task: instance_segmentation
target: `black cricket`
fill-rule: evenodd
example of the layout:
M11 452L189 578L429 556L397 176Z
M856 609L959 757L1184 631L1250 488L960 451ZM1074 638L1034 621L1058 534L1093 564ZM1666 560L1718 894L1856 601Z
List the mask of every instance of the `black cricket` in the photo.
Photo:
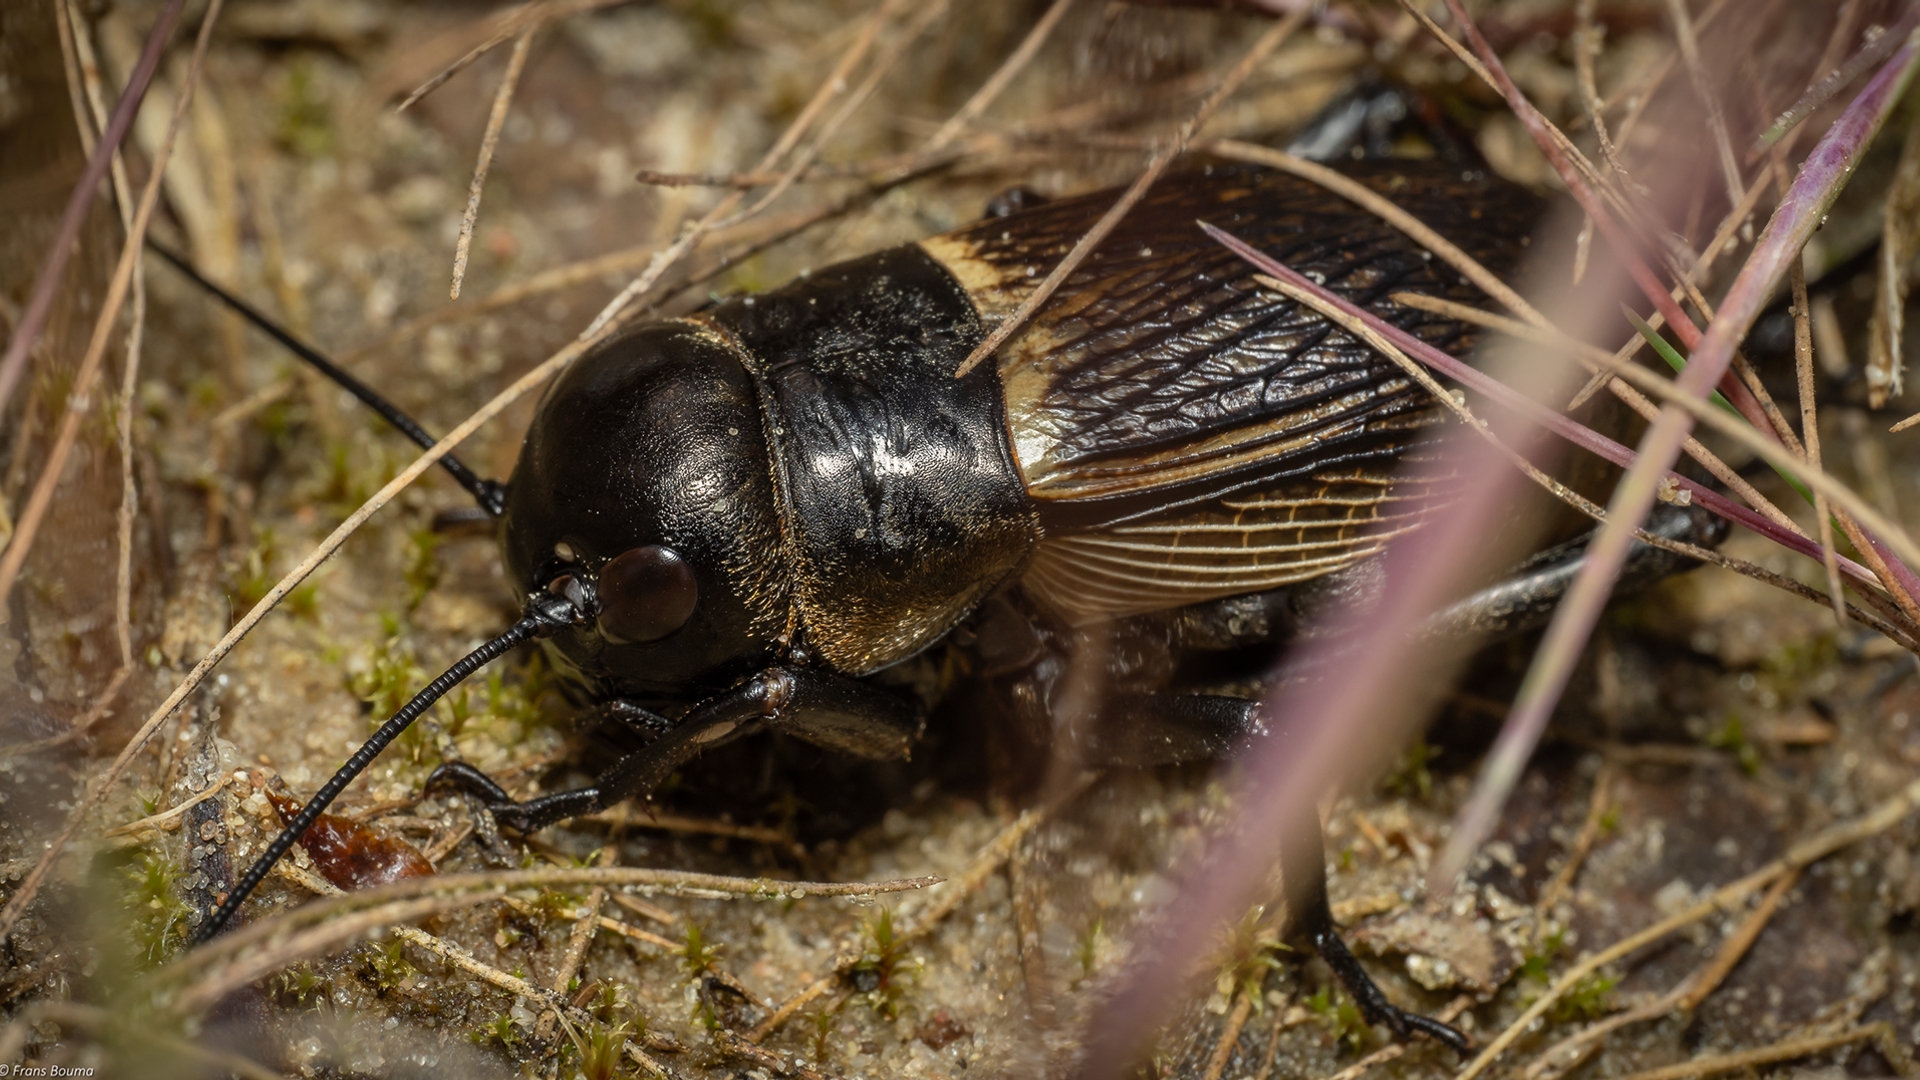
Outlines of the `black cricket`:
M1069 644L1080 627L1106 625L1117 642L1097 716L1062 749L1086 764L1146 765L1222 757L1264 733L1255 700L1174 691L1171 673L1182 656L1285 639L1308 595L1346 588L1380 547L1448 494L1395 481L1397 462L1440 414L1393 365L1309 311L1254 284L1249 269L1196 228L1205 218L1446 350L1471 347L1468 327L1385 299L1402 289L1477 301L1473 287L1374 216L1302 180L1250 167L1212 163L1171 173L992 362L956 379L955 368L1113 202L1113 191L1055 200L817 271L783 288L633 328L581 358L546 391L505 492L448 457L443 463L494 517L523 617L445 672L382 726L302 810L197 931L212 937L349 781L440 696L491 659L536 638L562 672L644 745L607 765L592 786L521 802L469 764L444 764L430 781L478 794L501 824L525 832L648 794L705 747L769 730L867 759L905 756L932 702L889 673L939 642L967 648L1021 721L1042 732L1067 678ZM1423 218L1499 273L1517 265L1540 206L1529 193L1455 163L1355 162L1347 171ZM1471 1042L1451 1027L1389 1004L1334 932L1318 844L1284 854L1284 872L1315 884L1295 926L1350 989L1368 1020L1466 1049ZM434 440L385 401L237 300L226 299L427 446ZM1565 567L1550 567L1463 623L1499 621L1565 581Z

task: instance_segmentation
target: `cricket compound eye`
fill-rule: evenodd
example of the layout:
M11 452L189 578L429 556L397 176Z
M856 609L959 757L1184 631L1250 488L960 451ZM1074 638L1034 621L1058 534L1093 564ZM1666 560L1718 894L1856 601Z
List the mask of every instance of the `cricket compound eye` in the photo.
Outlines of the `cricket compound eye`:
M691 566L674 551L654 544L629 550L609 561L599 572L597 593L600 606L599 626L604 637L614 644L644 643L662 639L680 629L691 616L699 599L698 585Z

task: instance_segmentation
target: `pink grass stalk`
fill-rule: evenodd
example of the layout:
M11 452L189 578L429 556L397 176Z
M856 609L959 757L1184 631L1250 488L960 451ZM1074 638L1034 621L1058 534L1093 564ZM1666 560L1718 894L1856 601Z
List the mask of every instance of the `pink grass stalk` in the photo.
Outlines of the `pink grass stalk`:
M1467 14L1460 0L1446 0L1448 8L1515 115L1562 179L1570 193L1625 266L1627 273L1690 351L1698 347L1703 335L1653 269L1638 255L1639 245L1614 219L1603 200L1594 192L1551 134L1550 125L1513 82L1496 53ZM1776 442L1778 437L1756 396L1732 372L1720 372L1717 388L1755 429Z
M1534 400L1366 310L1359 307L1222 230L1203 222L1199 227L1259 270L1312 294L1365 323L1423 365L1519 414L1575 445L1625 468L1637 460L1633 450ZM1670 470L1662 477L1690 493L1694 503L1723 519L1746 528L1790 550L1816 560L1824 558L1818 543L1783 527L1704 484ZM1881 584L1871 571L1850 559L1840 558L1842 572L1867 585Z
M1247 749L1233 782L1234 820L1209 836L1180 871L1178 899L1143 919L1124 969L1114 973L1110 993L1086 1026L1078 1077L1106 1080L1127 1076L1205 960L1252 903L1268 900L1269 877L1288 831L1318 828L1317 801L1327 792L1371 774L1411 731L1429 682L1448 652L1418 634L1422 623L1508 559L1487 523L1506 520L1519 490L1532 485L1501 451L1474 432L1458 425L1435 429L1424 450L1404 464L1412 486L1474 478L1428 516L1421 528L1390 538L1379 558L1386 585L1376 602L1331 611L1321 631L1289 654L1287 669L1316 672L1313 678L1280 681L1262 709L1269 734ZM1545 444L1545 430L1501 411L1489 419L1505 443L1526 456ZM1521 373L1529 393L1559 401L1575 373L1570 366L1531 365ZM1624 285L1617 264L1605 258L1589 272L1588 288L1614 289ZM1586 321L1611 308L1583 302L1572 313L1573 321ZM1288 880L1289 902L1297 905L1306 882ZM1317 845L1318 835L1289 836L1290 842Z
M109 118L104 131L69 198L41 266L20 321L0 361L0 415L4 415L8 401L23 374L32 347L43 330L68 261L78 247L80 231L113 158L125 138L157 70L158 63L184 9L185 0L170 0L151 30L126 87ZM56 12L56 17L65 18L64 12Z
M1397 743L1411 706L1411 677L1432 654L1408 637L1413 627L1451 598L1488 553L1486 523L1505 512L1522 478L1499 451L1469 431L1453 428L1420 473L1475 476L1458 500L1438 509L1424 528L1392 539L1381 556L1387 587L1376 605L1337 612L1327 633L1304 645L1301 666L1322 676L1280 686L1265 708L1272 734L1246 754L1233 821L1210 839L1182 875L1181 895L1142 929L1126 969L1086 1030L1078 1076L1101 1080L1127 1075L1226 928L1262 893L1284 830L1314 821L1316 798ZM1770 283L1784 267L1779 248L1797 254L1800 244L1782 239L1789 220L1801 243L1906 80L1912 50L1903 50L1887 67L1898 77L1876 79L1810 158L1808 168L1743 274L1763 274ZM1643 498L1625 505L1617 492L1609 530L1620 538L1620 555L1653 500L1656 480L1668 473L1691 426L1687 413L1670 406L1655 425L1665 442L1643 444L1628 473L1640 472ZM1724 375L1733 350L1768 290L1751 282L1727 299L1683 377L1682 388L1701 395ZM1592 294L1608 287L1590 270L1585 298L1568 311L1577 323L1608 304L1594 304ZM1501 431L1509 445L1527 455L1533 441ZM1601 577L1600 602L1618 574L1619 559ZM1755 529L1791 545L1784 530L1768 530L1754 514ZM1626 277L1633 277L1630 250L1616 249ZM1723 507L1745 526L1748 511L1729 502Z
M1652 506L1659 481L1677 458L1694 422L1690 414L1674 406L1665 406L1641 442L1638 457L1616 489L1608 508L1609 518L1588 549L1586 560L1551 622L1495 746L1441 856L1430 869L1429 888L1439 893L1449 890L1471 854L1489 834L1561 694L1624 563L1633 533ZM1728 369L1734 351L1854 171L1862 154L1911 81L1920 48L1910 39L1865 87L1809 154L1675 384L1682 392L1703 398ZM1913 573L1896 559L1887 560L1898 588L1910 590Z
M1326 674L1292 686L1267 704L1269 735L1248 753L1237 793L1237 825L1214 835L1183 879L1180 898L1158 913L1137 942L1131 960L1089 1028L1079 1076L1091 1080L1114 1080L1127 1074L1167 1016L1173 996L1183 992L1199 961L1211 952L1221 932L1246 910L1268 878L1284 829L1317 825L1316 801L1329 785L1356 772L1355 754L1374 754L1373 745L1399 735L1384 729L1407 710L1408 672L1420 666L1428 650L1410 631L1456 595L1460 578L1442 568L1475 566L1486 554L1486 522L1499 518L1526 480L1488 443L1457 426L1442 438L1435 459L1419 468L1433 482L1456 473L1486 479L1466 486L1460 499L1438 509L1422 528L1391 540L1382 556L1388 586L1378 604L1339 612L1327 636L1306 645L1302 668ZM1317 843L1317 837L1292 837L1293 842ZM1290 895L1303 883L1287 882Z

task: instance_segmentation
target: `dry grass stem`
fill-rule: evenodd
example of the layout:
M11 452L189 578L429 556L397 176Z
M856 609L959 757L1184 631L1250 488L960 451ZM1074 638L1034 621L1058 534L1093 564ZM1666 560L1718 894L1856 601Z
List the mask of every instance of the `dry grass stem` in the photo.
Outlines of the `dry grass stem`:
M1779 442L1766 438L1702 400L1682 392L1678 383L1629 364L1609 368L1610 373L1627 379L1691 414L1696 420L1778 468L1791 473L1817 493L1823 493L1879 536L1888 537L1887 546L1911 563L1920 552L1914 541L1866 500L1819 467L1797 457ZM1537 331L1484 312L1465 315L1473 309L1454 307L1448 309L1517 337L1533 338ZM1559 345L1597 365L1613 362L1610 354L1564 339ZM1861 553L1883 586L1891 580L1883 565L1877 569L1872 565L1877 555L1864 537L1859 541ZM1409 294L1395 294L1413 306L1429 306L1429 302ZM1791 530L1804 536L1804 531L1795 524ZM1889 587L1896 601L1900 593Z
M1438 40L1480 80L1497 93L1504 93L1503 85L1493 71L1472 51L1448 33L1412 0L1399 0L1404 9L1411 13L1424 29ZM1547 138L1554 148L1548 154L1550 159L1557 153L1610 201L1618 201L1617 193L1605 183L1601 174L1564 132L1540 117ZM1594 219L1592 208L1588 207L1590 220ZM1606 225L1596 221L1605 232Z
M107 829L101 835L107 838L130 835L142 832L158 832L164 830L171 830L189 809L219 794L231 780L231 775L221 777L193 796L164 811Z
M6 621L6 602L54 496L99 382L107 346L130 288L142 250L145 230L155 208L167 161L192 100L214 24L223 0L213 0L204 16L183 87L131 224L85 353L67 397L58 433L29 499L0 558L0 621ZM0 936L4 936L5 920L0 919Z
M663 949L670 953L683 947L683 943L643 930L623 921L606 916L596 916L596 925L600 928Z
M1309 9L1303 8L1269 27L1178 130L1169 144L1155 151L1141 174L1105 214L1075 244L1065 256L1022 303L974 349L954 373L956 378L963 377L994 353L1021 328L1137 204L1177 157L1184 153L1197 132L1268 56L1290 37L1307 16Z
M806 135L832 99L844 92L852 72L865 60L881 30L903 4L903 0L883 0L864 21L854 39L806 105L751 171L768 171L783 160ZM645 268L610 301L589 325L583 336L596 336L612 325L630 303L653 288L665 271L684 257L706 234L731 215L745 198L745 191L735 191L726 197L682 232L670 246L654 254Z
M1603 763L1595 778L1582 826L1561 867L1541 890L1534 908L1545 916L1550 915L1571 886L1602 829L1602 824L1612 804L1611 794L1614 772L1610 766Z
M1767 184L1757 183L1748 187L1745 198L1723 218L1714 236L1682 277L1684 281L1691 283L1703 280L1720 254L1724 253L1757 207L1759 200L1768 190ZM1636 332L1629 335L1626 341L1615 353L1615 363L1625 363L1646 346L1645 339ZM1596 373L1586 386L1570 400L1566 408L1570 411L1577 408L1607 382L1604 373ZM1657 331L1665 324L1665 316L1657 310L1646 320L1650 328ZM1686 294L1683 286L1676 285L1668 294L1676 303Z
M1252 1001L1245 992L1236 992L1234 1004L1202 1075L1202 1080L1219 1080L1238 1042L1245 1023L1252 1011Z
M487 894L468 894L415 897L346 913L303 930L263 942L260 947L236 953L226 949L217 957L195 957L195 961L181 973L165 967L155 974L156 981L170 981L168 975L191 977L173 993L162 992L158 997L173 1016L181 1018L197 1015L217 1004L229 994L299 960L326 953L369 934L388 932L389 928L456 911L487 899Z
M1677 1011L1689 1015L1718 987L1749 950L1772 917L1785 893L1800 879L1797 869L1777 879L1755 908L1704 965L1680 981L1666 993L1584 1027L1544 1050L1520 1074L1521 1080L1553 1080L1579 1065L1613 1033L1630 1025L1656 1020Z
M1399 231L1469 279L1477 287L1525 321L1543 329L1551 327L1550 321L1512 288L1459 247L1393 202L1361 183L1326 166L1279 150L1235 140L1209 140L1195 146L1196 150L1272 168L1309 181L1365 209Z
M1375 214L1463 274L1481 290L1538 329L1553 331L1551 322L1508 285L1466 253L1388 199L1326 167L1282 152L1234 140L1217 140L1201 144L1207 152L1277 168L1317 184ZM1782 526L1798 531L1799 526L1702 444L1690 437L1686 444L1687 452L1752 506ZM1596 366L1592 386L1604 385L1649 421L1657 411L1652 404L1616 379L1608 383L1606 369ZM1411 294L1396 294L1395 301L1419 306L1431 298ZM1460 312L1475 310L1448 302L1449 306L1443 313L1462 318ZM1640 346L1637 336L1625 351L1629 355ZM1619 364L1626 358L1616 353L1612 363ZM1702 265L1711 259L1703 255Z
M785 1056L760 1046L736 1032L723 1028L715 1031L712 1036L715 1047L725 1054L745 1060L756 1066L753 1074L762 1074L763 1070L772 1074L797 1080L833 1080L829 1075L791 1056Z
M1055 990L1047 965L1042 939L1043 927L1034 892L1038 886L1029 871L1025 847L1016 850L1005 863L1013 921L1016 954L1019 961L1030 1016L1042 1025L1051 1019Z
M922 37L934 22L946 15L949 0L934 0L924 5L915 18L895 39L841 105L805 143L773 185L752 204L732 216L716 222L712 228L721 228L742 223L757 216L789 190L816 160L827 144L866 102L871 99L881 83L905 55L907 50Z
M1398 362L1411 363L1363 313L1344 311L1340 303L1304 280L1284 281L1263 275L1255 275L1255 281L1284 292L1318 310ZM1565 502L1603 524L1608 520L1610 514L1546 475L1489 433L1479 429L1479 421L1470 418L1463 405L1448 395L1439 400L1474 427L1499 453L1531 479ZM1636 525L1630 532L1643 542L1705 561L1736 569L1772 583L1781 583L1791 591L1818 599L1818 595L1795 583L1785 584L1788 580L1735 560L1730 560L1710 550L1657 537ZM1202 225L1251 261L1290 275L1292 271L1271 262L1232 238ZM1687 486L1698 494L1708 490L1667 472L1668 480ZM1848 561L1848 572L1870 582L1872 578L1865 569ZM1904 631L1896 631L1888 636L1896 642L1913 641L1917 635ZM1431 379L1422 369L1414 378L1433 393ZM1517 335L1528 336L1539 332L1522 324L1513 324ZM1897 612L1890 615L1896 624L1904 625L1909 621ZM1545 414L1535 418L1538 423L1552 420L1558 414ZM1480 313L1480 319L1494 319L1498 317ZM1796 531L1793 536L1803 542L1807 539ZM1727 424L1742 431L1732 420L1724 420ZM1872 623L1878 630L1881 624L1877 620Z
M523 281L505 285L476 301L445 305L406 322L378 340L348 352L339 361L346 366L415 337L435 326L465 320L552 292L651 265L661 254L652 244L625 249L543 271ZM959 154L944 154L932 159L917 154L909 166L814 208L794 211L730 230L714 230L691 247L694 252L738 238L737 243L716 255L709 265L676 282L671 288L685 290L707 281L744 260L820 224L842 216L869 203L894 187L958 160Z
M396 113L403 112L460 72L494 49L528 30L535 29L544 22L619 4L626 0L534 0L496 16L496 28L488 37L410 92L395 108Z
M1428 371L1366 322L1334 305L1308 287L1257 273L1253 280L1314 309L1401 367L1403 371L1524 475L1559 500L1603 525L1609 519L1609 512L1540 469L1496 434L1459 399L1448 393ZM1633 534L1640 542L1715 562L1710 550L1669 540L1635 526Z
M346 893L315 888L326 894L321 900L278 914L215 939L150 976L155 989L181 984L173 991L161 991L169 1009L178 1016L193 1015L222 999L226 994L302 958L320 954L369 933L507 897L515 889L555 885L632 888L702 898L800 898L804 896L863 896L928 887L941 879L925 878L873 883L788 882L667 871L611 868L559 868L450 875L411 879L364 892ZM531 996L545 998L553 992L541 990Z
M1690 1014L1720 986L1750 949L1773 916L1786 894L1799 881L1800 869L1796 868L1783 875L1768 889L1757 906L1720 948L1708 964L1692 980L1679 1001L1679 1009Z
M1874 277L1874 308L1866 326L1866 406L1878 409L1900 395L1905 381L1903 352L1907 335L1907 302L1908 272L1916 251L1920 249L1920 123L1907 123L1907 133L1880 220L1880 268Z
M460 297L484 186L510 106L529 53L536 26L530 25L516 37L512 54L493 101L470 186L467 203L462 217L457 242L450 289L450 300L457 301Z
M1617 1080L1685 1080L1756 1068L1760 1066L1809 1056L1826 1050L1880 1036L1886 1025L1874 1024L1854 1028L1838 1034L1813 1036L1787 1040L1760 1049L1696 1058L1691 1061L1665 1067L1630 1073Z
M1269 1080L1276 1065L1281 1045L1281 1038L1285 1030L1298 1024L1306 1022L1311 1015L1304 1009L1296 1006L1284 1011L1275 1008L1270 1028L1268 1049L1260 1069L1253 1080Z
M549 988L558 996L566 993L573 978L584 962L588 948L593 943L602 918L600 914L609 893L605 885L595 885L578 911L569 935L568 947L548 981ZM603 867L615 865L621 824L616 823L614 836L601 850L597 863ZM549 1012L541 1016L536 1026L536 1037L545 1040L552 1037L551 1024L561 1015L557 1012Z
M677 925L681 920L677 914L623 893L615 893L610 897L616 904L657 923L668 926Z
M1622 119L1615 137L1616 145L1627 145L1646 110L1680 58L1676 50L1669 53L1641 78L1629 79L1607 99L1603 112L1610 112L1624 101L1628 106L1628 114ZM1731 0L1714 0L1692 21L1696 35L1707 30L1729 6Z
M10 931L93 806L112 789L150 739L205 678L260 621L357 531L371 516L470 435L532 389L538 387L591 346L592 340L575 340L522 376L417 458L364 503L258 601L215 645L150 715L97 782L93 784L0 913L0 940Z
M1700 57L1697 36L1684 0L1668 0L1667 4L1682 59L1707 118L1708 127L1713 138L1730 205L1738 205L1744 200L1745 192L1739 163L1736 159L1727 128L1724 112Z
M1813 366L1813 345L1811 329L1811 311L1803 263L1796 262L1789 273L1795 333L1794 347L1803 439L1807 460L1816 467L1821 464L1821 449ZM1815 493L1815 534L1822 547L1822 560L1838 629L1844 634L1847 627L1846 610L1832 533L1829 508L1825 494Z
M86 102L80 61L74 39L74 28L69 18L70 8L63 0L54 18L62 59L72 116L83 153L90 159L94 156L96 145L93 127L89 119L91 112ZM124 219L130 212L130 205L121 197L121 212ZM116 185L116 196L120 194Z
M942 126L924 144L923 150L939 150L955 141L1004 91L1018 74L1027 68L1075 0L1054 0L1048 9L1029 31L1020 44L996 70Z
M1585 956L1561 975L1550 988L1482 1050L1454 1080L1471 1080L1480 1075L1566 993L1591 973L1719 910L1728 909L1752 893L1831 854L1884 831L1900 823L1920 802L1920 781L1912 781L1894 796L1858 818L1831 826L1791 845L1786 854L1756 871L1714 890L1703 900L1596 953Z
M184 0L170 0L158 17L128 79L128 84L69 198L44 259L34 279L33 291L17 316L8 318L15 328L0 359L0 413L4 413L24 370L31 350L45 326L70 257L77 248L80 231L99 185L107 173L111 154L117 151L131 128L136 113L157 70L163 52L184 7Z
M574 1005L561 995L479 961L458 945L414 927L395 927L393 932L396 937L433 954L449 965L476 977L512 995L543 1003L576 1024L591 1026L598 1024L592 1016ZM630 1059L654 1075L664 1077L672 1075L632 1040L626 1040L624 1050Z
M132 277L130 318L124 348L121 383L114 414L120 454L122 496L117 513L115 633L121 665L66 734L47 741L49 747L80 737L107 715L108 710L134 669L131 617L133 531L138 504L134 467L134 403L146 324L147 302L143 260L136 262ZM98 62L82 12L73 0L65 0L54 16L64 52L69 55L78 85L73 109L85 152L91 157L96 146L92 131L106 129L109 122ZM135 200L121 150L113 150L108 170L125 236L134 233Z
M1564 335L1551 326L1544 330L1440 297L1414 293L1394 293L1392 299L1397 303L1447 316L1563 352L1595 373L1595 380L1609 380L1606 387L1644 419L1652 421L1658 407L1625 380L1654 389L1656 394L1671 394L1672 381L1623 360L1624 350L1610 354ZM1793 533L1805 535L1800 525L1691 435L1683 445L1688 454L1768 520Z
M1598 93L1595 71L1595 59L1604 37L1604 30L1595 24L1594 15L1595 0L1577 0L1575 11L1577 28L1574 41L1576 83L1585 117L1594 130L1597 145L1603 158L1622 184L1631 187L1633 183L1622 162L1605 120L1606 107ZM1578 284L1593 230L1592 221L1588 219L1580 232L1582 240L1573 280Z
M1331 1075L1327 1080L1357 1080L1373 1069L1402 1057L1410 1049L1406 1043L1394 1043L1371 1053L1349 1066ZM1452 1024L1473 1002L1472 997L1462 996L1456 998L1436 1016L1443 1022Z
M961 874L922 911L916 912L912 922L894 938L903 945L928 934L1001 867L1025 838L1049 818L1054 810L1068 803L1091 784L1093 776L1081 776L1058 799L1044 807L1024 811L976 854ZM839 958L833 973L819 978L782 1002L745 1036L751 1042L762 1042L802 1008L829 992L857 960L858 956Z
M1889 56L1913 36L1920 13L1910 9L1898 22L1876 34L1870 32L1860 49L1843 64L1811 87L1773 122L1767 131L1761 134L1748 152L1749 161L1757 160L1775 142L1798 128L1801 123L1853 81Z

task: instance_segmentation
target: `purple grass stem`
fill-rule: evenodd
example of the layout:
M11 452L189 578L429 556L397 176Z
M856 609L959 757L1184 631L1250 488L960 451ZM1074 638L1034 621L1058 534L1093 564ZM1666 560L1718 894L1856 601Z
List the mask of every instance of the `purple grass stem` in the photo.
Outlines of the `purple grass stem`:
M1641 442L1638 457L1616 489L1608 507L1609 517L1588 549L1585 562L1556 612L1473 794L1429 877L1429 888L1439 893L1450 889L1469 856L1487 836L1560 697L1625 560L1632 534L1652 507L1659 479L1677 458L1694 422L1689 413L1671 405L1664 407ZM1814 147L1773 215L1676 383L1681 392L1703 398L1729 366L1733 352L1825 215L1873 137L1910 82L1920 50L1910 39L1887 63ZM1905 590L1913 574L1896 560L1887 561L1898 581L1887 583ZM1471 1080L1472 1068L1460 1080Z
M1201 221L1200 228L1258 269L1312 294L1366 324L1423 365L1515 411L1570 442L1624 468L1632 465L1637 457L1631 449L1534 400L1350 302L1222 230ZM1813 540L1787 529L1708 486L1669 470L1663 477L1690 493L1694 502L1725 520L1742 526L1800 554L1821 561L1822 549ZM1864 566L1840 556L1841 570L1862 583L1879 586L1879 579Z
M0 361L0 416L4 413L11 394L22 377L31 348L43 330L67 262L76 249L82 225L113 158L125 138L157 70L158 63L184 8L185 0L170 0L152 29L125 88L98 143L66 205L20 321Z

